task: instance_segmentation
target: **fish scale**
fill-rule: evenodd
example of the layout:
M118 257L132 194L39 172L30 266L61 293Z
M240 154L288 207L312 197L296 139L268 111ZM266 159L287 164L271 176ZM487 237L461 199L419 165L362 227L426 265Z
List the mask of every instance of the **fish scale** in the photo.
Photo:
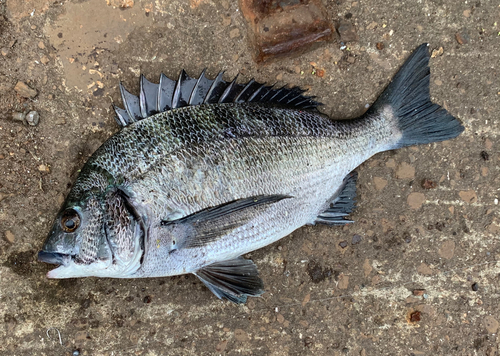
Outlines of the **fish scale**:
M412 145L441 141L457 137L464 129L458 120L430 100L429 89L428 45L421 45L408 59L382 94L364 115L356 119L335 121L318 112L318 103L298 88L273 88L252 80L245 84L223 81L221 72L213 81L202 73L198 79L189 77L183 70L176 82L161 75L159 84L153 84L141 75L139 98L130 93L120 84L125 109L115 108L117 122L122 129L106 141L87 161L62 207L39 254L39 261L60 265L46 275L50 278L97 277L133 278L155 277L194 273L217 297L240 303L265 291L254 262L241 256L278 240L303 225L319 223L339 225L353 222L345 218L353 211L357 173L351 171L376 153Z

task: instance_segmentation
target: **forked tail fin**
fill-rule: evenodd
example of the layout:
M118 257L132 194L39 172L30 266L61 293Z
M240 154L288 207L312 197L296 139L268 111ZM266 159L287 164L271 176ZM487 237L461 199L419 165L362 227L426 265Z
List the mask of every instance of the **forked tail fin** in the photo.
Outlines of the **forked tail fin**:
M417 48L409 57L384 91L367 112L366 116L380 115L389 108L397 122L397 126L402 134L401 139L391 148L397 148L419 144L424 144L452 139L459 135L465 129L458 120L440 106L431 102L429 90L430 77L428 44L424 43Z

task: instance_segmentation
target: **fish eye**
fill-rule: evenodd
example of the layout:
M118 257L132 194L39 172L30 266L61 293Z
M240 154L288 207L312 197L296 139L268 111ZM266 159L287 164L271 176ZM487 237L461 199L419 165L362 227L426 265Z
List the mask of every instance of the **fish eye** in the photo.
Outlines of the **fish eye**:
M67 209L63 214L61 220L61 226L64 231L69 233L73 232L79 227L80 223L80 217L78 213L73 209Z

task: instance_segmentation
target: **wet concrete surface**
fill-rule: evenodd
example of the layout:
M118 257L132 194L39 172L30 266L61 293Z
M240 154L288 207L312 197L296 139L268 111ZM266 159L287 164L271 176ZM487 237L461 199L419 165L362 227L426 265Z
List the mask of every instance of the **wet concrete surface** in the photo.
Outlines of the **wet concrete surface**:
M500 137L500 8L497 1L348 1L324 2L331 18L356 40L348 43L330 42L304 55L257 66L248 47L245 22L235 2L206 0L138 2L112 0L66 1L0 1L0 128L0 355L84 355L384 355L499 355L500 287ZM431 60L431 98L462 120L467 131L453 141L403 149L377 155L359 167L358 206L353 215L356 224L338 228L319 226L301 228L282 240L249 255L258 265L267 293L240 306L217 300L194 276L137 280L87 279L49 280L44 277L50 266L36 262L36 255L62 202L84 161L104 140L118 130L110 104L119 102L119 80L137 94L139 73L154 81L162 72L175 78L183 67L193 77L206 67L211 78L222 68L230 79L239 72L243 79L301 85L326 104L321 110L335 118L357 117L375 99L410 52L422 42L429 42L434 54ZM32 109L40 114L38 126L25 125L20 117ZM14 89L19 81L37 92L33 98L24 98Z

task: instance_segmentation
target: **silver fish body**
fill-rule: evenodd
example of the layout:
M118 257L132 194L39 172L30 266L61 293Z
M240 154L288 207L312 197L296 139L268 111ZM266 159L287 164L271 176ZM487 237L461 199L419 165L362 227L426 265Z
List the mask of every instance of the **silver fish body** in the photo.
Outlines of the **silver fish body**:
M321 223L337 225L349 222L343 218L352 210L356 175L351 173L357 166L376 153L409 145L440 141L458 136L463 129L459 122L439 106L431 103L428 95L429 75L427 46L423 45L410 57L383 94L366 114L355 120L333 121L315 110L316 103L295 89L282 92L250 82L245 86L205 78L203 74L196 80L183 75L169 87L163 75L159 85L141 82L141 94L138 99L122 89L126 110L117 109L118 121L124 127L101 146L87 162L70 193L39 256L40 261L61 264L47 274L51 278L63 278L92 276L126 278L168 276L194 272L217 297L240 303L263 292L263 286L254 263L239 256L277 241L303 225ZM162 108L162 100L167 102L168 111ZM171 93L172 98L161 96L166 92Z

